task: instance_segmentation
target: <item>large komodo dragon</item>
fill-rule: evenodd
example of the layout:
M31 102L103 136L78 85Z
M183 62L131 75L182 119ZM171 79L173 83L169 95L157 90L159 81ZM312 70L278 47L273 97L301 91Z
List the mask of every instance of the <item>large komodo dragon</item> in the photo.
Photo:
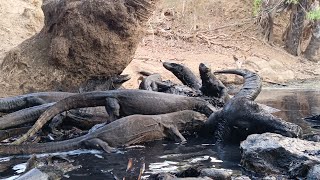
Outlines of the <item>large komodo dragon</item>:
M33 144L11 145L0 145L0 155L26 154L37 153L43 153L65 151L77 149L83 147L90 147L101 148L107 152L113 151L113 147L124 146L162 139L166 137L172 137L176 140L182 141L186 141L180 132L187 132L197 130L202 127L207 118L205 115L191 110L186 110L167 114L151 115L133 115L124 117L96 129L83 136L69 140L56 142Z
M76 93L64 92L38 92L34 93L31 93L12 97L0 98L0 112L5 113L9 113L17 111L26 108L41 105L46 103L50 103L55 102L75 94ZM88 79L87 83L81 86L80 90L84 91L107 90L113 89L117 89L126 81L130 79L130 75L118 75L111 77L96 77L92 79Z
M10 97L4 98L0 98L0 112L12 112L1 117L0 118L0 129L5 129L18 126L24 124L34 122L39 118L42 113L50 107L57 101L72 95L74 95L77 93L61 92L38 92L34 93ZM103 91L108 90L117 89L126 81L130 79L130 75L118 75L110 77L93 77L87 80L85 84L81 86L81 90L86 92L93 91ZM107 120L108 117L105 111L99 107L94 108L86 108L69 111L66 116L72 119L77 120L84 120L87 118L95 119L96 120L100 120L100 123ZM57 119L63 120L64 116L57 116ZM90 121L93 123L95 121Z
M87 107L106 106L106 109L110 117L116 118L136 114L141 114L150 115L161 114L185 110L195 110L209 116L214 112L218 110L206 101L200 98L169 94L142 90L111 90L102 92L100 91L78 94L64 99L56 103L42 114L30 130L20 138L16 140L13 144L20 144L36 133L46 123L57 114L71 109Z
M211 115L207 121L208 125L215 126L218 124L217 131L216 129L215 133L217 140L217 145L222 144L225 142L234 142L238 143L246 138L249 134L271 132L278 133L285 136L292 137L297 137L301 135L302 131L301 127L295 124L287 122L271 114L260 106L258 103L254 102L255 99L259 94L261 90L261 80L258 74L252 72L247 70L238 69L236 70L229 70L219 71L215 73L224 73L235 74L243 76L245 80L244 84L240 91L226 103L224 107L219 111Z

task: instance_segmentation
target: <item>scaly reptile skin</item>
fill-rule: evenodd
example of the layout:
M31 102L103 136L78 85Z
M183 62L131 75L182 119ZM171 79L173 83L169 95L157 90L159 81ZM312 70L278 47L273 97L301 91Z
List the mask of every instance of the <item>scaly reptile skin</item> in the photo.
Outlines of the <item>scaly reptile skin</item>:
M4 115L5 116L0 117L0 129L5 129L21 125L27 123L34 122L39 118L41 114L54 104L55 103L48 103L44 104L27 108L8 114Z
M234 74L239 75L243 77L245 81L242 88L241 89L234 97L234 98L241 97L245 97L246 99L254 101L261 91L262 87L262 83L261 79L259 75L255 73L245 69L234 69L230 70L227 70L215 71L216 74L222 74L220 73L230 74Z
M201 82L198 79L189 68L180 64L164 62L163 65L166 69L172 72L183 84L188 86L196 90L199 90L201 86Z
M11 145L0 145L0 155L28 154L37 153L44 153L73 150L83 147L90 147L101 148L110 153L113 149L112 147L127 146L144 142L162 139L166 137L172 137L180 141L185 141L185 138L180 133L182 130L187 132L197 130L203 126L207 118L205 115L191 110L186 110L167 114L151 115L135 115L127 116L97 128L86 135L73 139L64 141L56 142L33 144Z
M40 92L36 93L33 93L22 95L12 97L0 98L0 112L6 113L10 113L16 111L26 108L43 104L48 103L54 102L76 94L77 93L59 92Z
M77 93L63 92L36 92L38 93L33 93L22 95L4 98L0 98L0 112L5 113L9 113L20 110L26 108L43 104L55 102L65 98L72 95L74 95ZM112 77L93 77L86 82L80 89L87 92L92 91L100 90L101 91L106 90L117 89L125 82L130 79L130 75L117 75Z
M217 78L216 78L214 74L212 74L211 69L204 64L202 63L200 63L199 67L199 71L202 82L202 85L200 89L203 94L210 97L214 97L222 99L225 102L230 99L228 93L227 94L227 89L221 81Z
M108 91L100 91L84 93L71 96L60 101L44 112L30 130L20 138L16 140L13 144L20 144L36 133L46 123L57 114L71 109L87 107L104 106L105 104L109 115L121 117L136 114L143 114L148 115L169 113L184 110L194 110L205 114L208 116L217 111L216 108L204 100L200 98L169 94L143 90L112 90Z
M259 134L267 132L279 133L279 134L290 137L296 137L301 136L302 130L298 125L291 123L285 121L278 117L274 116L267 111L262 108L258 103L254 102L255 98L260 94L262 84L259 75L255 73L248 70L242 69L235 70L228 70L218 71L214 73L224 73L235 74L243 76L245 81L240 91L226 103L224 107L219 111L213 114L212 115L207 122L207 125L211 126L215 126L218 124L216 128L215 135L217 142L218 148L222 147L223 143L239 142L245 139L248 135L253 134ZM237 133L235 135L231 133Z

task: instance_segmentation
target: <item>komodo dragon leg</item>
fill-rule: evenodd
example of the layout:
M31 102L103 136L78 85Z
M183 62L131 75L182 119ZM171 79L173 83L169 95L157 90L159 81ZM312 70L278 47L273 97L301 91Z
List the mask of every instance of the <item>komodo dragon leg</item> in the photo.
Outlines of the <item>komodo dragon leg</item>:
M173 127L175 126L170 126L169 128L168 126L167 132L171 135L170 138L171 136L174 140L174 141L182 143L186 143L187 141L185 137L183 137L183 136L178 129L179 128Z
M65 112L61 113L55 116L51 121L48 126L48 128L51 130L49 131L55 135L59 135L60 136L64 134L62 133L61 132L57 130L57 127L61 125L63 122L64 118L68 117L67 116L67 114L68 113Z
M92 138L94 139L86 140L84 143L86 147L92 147L96 149L102 148L105 152L110 153L114 152L118 149L111 147L110 147L108 143L98 138Z
M166 132L170 135L167 137L172 137L173 140L177 142L184 143L186 142L186 140L182 134L181 134L177 128L178 127L172 126L168 126L164 125L165 129L166 127Z
M120 115L120 105L117 99L113 97L108 97L107 99L106 97L106 102L105 107L108 114L110 118L110 122L111 122L117 119Z
M152 91L158 91L158 87L156 83L157 82L152 81L154 82L151 82L151 86L150 84Z

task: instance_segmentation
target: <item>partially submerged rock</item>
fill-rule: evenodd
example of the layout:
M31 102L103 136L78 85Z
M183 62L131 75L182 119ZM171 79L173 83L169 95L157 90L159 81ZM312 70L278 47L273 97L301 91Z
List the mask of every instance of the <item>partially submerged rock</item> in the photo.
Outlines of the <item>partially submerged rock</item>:
M200 173L201 176L205 176L210 177L216 180L227 180L231 179L232 172L230 170L222 169L208 168L204 168L206 169L202 169Z
M91 76L109 76L121 73L124 69L132 60L138 44L142 37L145 24L151 15L158 0L131 0L111 1L89 0L46 0L42 6L45 17L45 25L40 33L25 41L7 54L1 66L1 73L2 81L11 83L2 86L3 94L7 94L8 89L20 89L19 94L31 91L37 91L54 90L59 87L62 90L69 90L78 86Z
M153 175L151 179L160 180L210 180L213 178L205 177L176 177L176 176L169 173L160 173L156 175Z
M314 166L309 170L307 177L308 180L319 180L320 178L320 164L318 164Z
M29 179L32 180L36 180L61 179L64 175L66 173L79 168L82 166L74 166L71 164L71 160L68 159L61 156L51 156L39 157L39 158L34 155L27 161L26 170L26 172L21 176L16 179L21 180Z
M307 174L309 169L315 165L320 163L320 142L315 142L307 141L295 138L290 138L282 136L278 134L268 133L262 134L254 134L249 136L246 140L241 143L240 147L242 152L242 156L241 165L248 170L258 173L262 175L275 174L281 174L289 176L290 178L301 177L305 177Z

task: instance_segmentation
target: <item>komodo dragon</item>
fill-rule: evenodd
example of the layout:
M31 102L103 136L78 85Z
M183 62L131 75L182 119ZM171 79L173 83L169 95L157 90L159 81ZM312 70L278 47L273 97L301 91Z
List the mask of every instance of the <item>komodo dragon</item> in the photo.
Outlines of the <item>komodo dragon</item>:
M54 104L55 103L48 103L44 104L27 108L8 114L4 115L5 116L0 117L0 129L5 129L21 125L27 123L33 122L37 120L37 118L39 118L41 114Z
M139 86L139 89L147 90L152 91L158 91L158 88L156 82L161 82L162 80L161 75L157 73L153 74L149 74L147 77L143 77L141 82Z
M201 82L198 79L189 68L180 64L164 62L163 65L166 69L172 72L183 84L188 86L196 90L199 90L201 86Z
M187 86L183 85L179 85L175 84L169 80L165 81L162 81L161 76L160 74L154 73L156 74L151 74L143 78L143 79L139 86L139 89L152 91L156 91L166 93L180 95L188 96L193 97L201 97L202 93L201 94L200 90L196 90Z
M33 93L16 96L3 98L0 98L0 112L5 113L9 113L17 111L26 108L43 104L55 102L65 98L72 95L74 95L77 93L63 92L36 92L38 93ZM130 75L118 75L111 77L104 77L89 79L80 89L83 91L106 90L119 88L123 83L130 79Z
M37 153L44 153L73 150L84 147L90 147L101 148L107 152L114 151L113 147L124 146L162 139L168 137L172 137L177 140L182 141L186 141L179 131L184 132L199 130L202 126L207 118L205 115L191 110L186 110L167 114L151 115L133 115L124 117L98 128L83 136L65 141L45 143L33 144L11 145L0 145L0 155L26 154Z
M214 112L217 111L211 104L200 98L194 97L189 97L143 90L111 90L109 91L100 91L84 93L71 96L60 101L55 104L41 115L40 117L30 130L20 138L16 140L13 144L20 144L36 133L46 123L57 114L68 110L77 108L101 106L105 105L108 113L111 119L118 117L121 117L134 114L144 114L148 115L157 114L161 114L184 110L195 110L209 116Z
M234 98L243 97L247 98L246 99L254 101L259 94L260 94L262 86L262 82L260 76L257 74L248 70L244 69L233 69L235 70L230 69L232 70L227 70L215 71L215 74L219 74L223 73L228 74L234 74L242 76L245 80L245 82L243 86L239 92L234 96Z
M65 98L72 95L75 95L75 93L63 92L40 92L36 93L33 93L22 95L12 97L0 98L0 112L5 113L9 113L20 110L26 108L43 104L48 103L54 102Z
M27 126L25 127L15 128L4 130L0 130L0 141L2 141L6 139L10 138L14 136L20 135L27 132L31 127L32 126Z
M6 106L8 111L8 112L15 111L9 114L0 117L0 129L5 129L21 125L26 123L35 122L45 110L52 106L55 102L49 103L45 102L56 101L71 95L75 95L75 93L61 92L38 92L40 93L35 93L12 97L0 99L0 106L5 104L12 104L12 107ZM130 79L130 75L117 75L110 77L93 77L87 80L86 84L83 84L81 90L84 91L108 90L115 89L119 88L123 83ZM102 111L100 107L95 107L93 108L89 108L77 109L69 111L70 112L65 115L71 118L77 120L89 119L93 119L92 124L100 120L99 123L104 122L108 118L107 114L103 108ZM66 116L57 116L57 120L61 121ZM21 108L25 109L17 110ZM27 103L20 103L25 102Z
M212 74L211 69L204 64L202 63L200 63L199 67L199 71L202 82L202 85L200 89L203 94L207 96L219 98L223 100L225 103L229 98L229 96L227 92L227 89L221 81L217 78L216 78L214 74Z
M278 133L285 136L292 137L297 137L301 135L302 131L301 127L295 124L287 122L278 117L274 116L264 109L258 103L254 102L255 99L259 94L261 90L261 80L258 74L252 72L248 70L242 69L238 69L234 70L229 70L219 71L219 73L228 73L235 74L243 76L245 81L239 93L230 99L221 110L213 114L208 118L207 125L215 126L218 124L215 134L217 141L216 143L218 146L223 145L224 142L239 142L245 139L248 135L256 133L262 133L269 132ZM214 130L216 128L210 127Z

